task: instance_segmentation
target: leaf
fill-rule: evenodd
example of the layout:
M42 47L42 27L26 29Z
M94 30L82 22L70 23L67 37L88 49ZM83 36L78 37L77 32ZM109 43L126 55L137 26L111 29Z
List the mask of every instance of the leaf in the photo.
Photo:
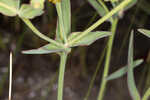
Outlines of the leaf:
M41 9L36 9L32 7L32 6L27 4L23 4L20 9L19 12L19 16L23 18L32 19L37 16L41 16L39 15L43 14L43 10Z
M127 75L127 80L128 88L132 98L134 99L132 100L141 100L141 98L137 89L136 86L134 78L133 67L134 66L133 63L133 30L131 33L129 45L128 56L128 68L127 66L128 70Z
M70 46L72 47L84 45L89 45L96 41L97 40L104 37L111 35L111 33L106 31L98 31L94 32L90 32L85 36L78 41L76 42L72 45ZM74 32L73 34L72 32L68 38L68 42L70 42L80 34L82 32Z
M150 38L150 30L144 29L138 29L139 33L140 32L146 36Z
M150 96L150 88L148 88L148 89L145 93L142 99L143 100L148 100L148 99Z
M68 35L71 31L71 13L70 0L61 0L61 2L56 3L56 7L58 15L58 24L60 28L60 33L59 33L61 38L66 41L68 39L66 39Z
M30 3L33 8L38 9L44 9L44 4L45 0L30 0Z
M16 16L17 15L20 3L20 0L0 0L0 13L1 13L7 16Z
M62 12L63 22L65 30L65 33L68 35L70 33L71 29L71 13L70 0L61 0L61 8Z
M37 49L28 50L22 51L22 53L27 54L44 54L53 53L63 51L65 50L61 48L59 48L56 46L52 44L48 44L46 45L41 47Z
M119 78L126 74L128 69L127 67L129 66L127 65L125 66L122 68L121 68L108 76L106 79L107 81ZM143 59L140 59L133 62L133 68L137 67L139 65L143 62Z

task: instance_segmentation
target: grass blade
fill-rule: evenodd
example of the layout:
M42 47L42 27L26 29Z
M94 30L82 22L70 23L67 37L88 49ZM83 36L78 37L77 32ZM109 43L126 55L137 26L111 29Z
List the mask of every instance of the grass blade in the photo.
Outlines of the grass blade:
M108 76L106 79L107 81L110 80L116 79L121 77L126 74L126 73L128 69L128 65L124 66L123 68L121 68ZM143 62L143 59L140 59L133 62L133 68L137 67L139 65Z
M141 98L137 89L136 86L134 78L133 67L133 30L131 33L129 46L128 55L128 65L127 80L128 88L130 93L133 100L142 100L139 98Z
M10 54L10 67L9 71L10 69L9 74L9 100L11 100L12 94L12 51Z

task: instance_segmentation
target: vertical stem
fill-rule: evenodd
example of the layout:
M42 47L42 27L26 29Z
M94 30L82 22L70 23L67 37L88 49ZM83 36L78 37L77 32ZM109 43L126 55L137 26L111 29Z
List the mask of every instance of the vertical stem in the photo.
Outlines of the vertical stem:
M67 55L64 51L61 55L60 61L61 59L60 64L59 73L58 86L58 94L57 97L58 95L57 100L63 100L63 87L64 79L65 67L67 59Z
M10 66L9 71L10 69L9 74L9 100L11 100L12 94L12 51L10 54Z
M109 46L107 48L106 59L105 63L103 76L101 85L100 90L98 95L98 99L96 100L102 100L104 96L106 86L107 82L105 79L108 75L109 68L111 55L112 47L114 38L116 31L118 20L119 19L114 19L113 23L112 24L111 30L112 34L109 38L107 46Z

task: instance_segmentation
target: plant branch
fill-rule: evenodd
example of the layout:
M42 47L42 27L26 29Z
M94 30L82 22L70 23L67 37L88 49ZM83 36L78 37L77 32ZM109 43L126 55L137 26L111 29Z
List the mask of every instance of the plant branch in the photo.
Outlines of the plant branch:
M109 38L107 46L109 46L107 48L106 59L104 69L103 78L102 76L102 81L99 93L98 98L97 100L102 100L104 95L105 90L107 82L107 80L105 79L108 75L110 63L112 48L113 42L115 35L118 21L117 17L116 20L115 18L112 24L111 30L112 34Z

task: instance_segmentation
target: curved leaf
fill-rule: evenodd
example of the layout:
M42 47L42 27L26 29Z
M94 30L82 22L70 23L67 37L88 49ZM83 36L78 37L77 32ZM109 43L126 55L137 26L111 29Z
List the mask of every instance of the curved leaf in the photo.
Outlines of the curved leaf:
M28 50L22 51L22 53L27 54L44 54L53 53L57 52L64 51L64 49L59 48L56 46L52 44L48 44L46 45L41 47L37 49Z
M134 78L133 67L133 30L131 33L129 46L128 55L128 65L127 80L128 88L132 98L134 99L132 100L141 100L141 98L137 89L136 86Z

